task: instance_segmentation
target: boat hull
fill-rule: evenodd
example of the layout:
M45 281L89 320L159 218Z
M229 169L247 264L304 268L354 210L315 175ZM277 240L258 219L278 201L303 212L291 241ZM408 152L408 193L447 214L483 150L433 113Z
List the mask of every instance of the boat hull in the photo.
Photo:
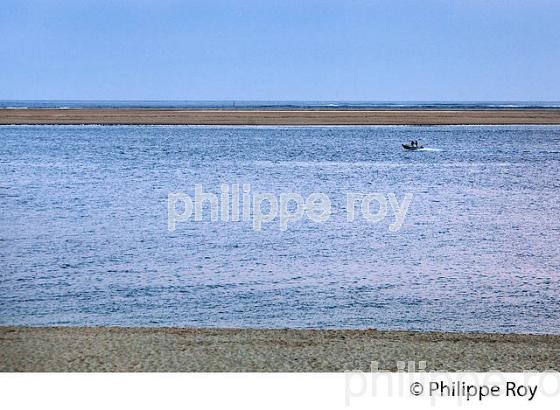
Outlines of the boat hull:
M410 150L412 151L416 150L421 149L424 147L422 146L418 146L420 147L413 146L406 144L402 144L402 147L406 150Z

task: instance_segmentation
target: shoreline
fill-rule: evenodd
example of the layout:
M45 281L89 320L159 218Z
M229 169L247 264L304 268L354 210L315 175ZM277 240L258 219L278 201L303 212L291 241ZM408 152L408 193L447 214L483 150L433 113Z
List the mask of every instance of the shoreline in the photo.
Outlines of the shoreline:
M560 370L560 335L479 333L462 333L366 330L276 329L176 328L115 327L0 327L0 371L33 372L79 372L86 371L139 372L335 372L354 370L371 371L372 361L378 362L381 371L402 371L396 363L414 361L418 372L418 362L426 361L425 371L499 371L506 372Z
M0 125L160 125L381 125L560 125L560 109L555 108L535 109L430 109L257 109L205 109L191 108L187 109L117 108L80 108L62 109L40 108L1 108L0 113Z

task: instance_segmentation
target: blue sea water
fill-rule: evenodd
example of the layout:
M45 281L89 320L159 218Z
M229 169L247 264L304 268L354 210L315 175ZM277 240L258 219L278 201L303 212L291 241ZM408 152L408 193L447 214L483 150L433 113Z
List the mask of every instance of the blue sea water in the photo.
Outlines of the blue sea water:
M560 126L310 127L110 126L0 126L0 325L69 325L365 328L560 334ZM181 222L173 233L167 230L167 199L170 192L192 193L194 184L203 184L205 191L218 193L221 184L249 183L253 192L325 193L332 199L332 215L324 224L302 219L281 232L277 223L265 224L260 232L253 231L250 222ZM345 192L414 194L401 231L389 232L389 220L374 224L346 220ZM429 150L406 153L399 144L418 138Z
M71 100L0 100L0 108L145 108L214 108L263 109L303 109L307 108L334 109L475 109L520 108L527 109L560 108L560 101L451 101L447 102L435 101L240 101L236 100L226 101L158 100L119 101L111 100L104 101Z

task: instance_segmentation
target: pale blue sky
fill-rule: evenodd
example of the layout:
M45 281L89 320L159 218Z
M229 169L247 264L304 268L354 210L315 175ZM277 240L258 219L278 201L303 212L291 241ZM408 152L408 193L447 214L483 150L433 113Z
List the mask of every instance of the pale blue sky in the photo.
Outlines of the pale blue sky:
M560 101L560 0L507 0L327 1L286 0L278 1L165 1L92 1L22 1L2 0L0 11L0 99L157 99L206 100L437 100L453 101L480 100Z

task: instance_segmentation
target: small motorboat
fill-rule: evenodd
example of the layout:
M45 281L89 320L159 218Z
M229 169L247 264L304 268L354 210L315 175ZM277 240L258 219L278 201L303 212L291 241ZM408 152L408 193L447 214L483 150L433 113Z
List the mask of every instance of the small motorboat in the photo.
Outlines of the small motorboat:
M402 147L406 150L416 150L421 149L424 147L420 145L421 146L413 145L415 146L408 144L402 144Z

